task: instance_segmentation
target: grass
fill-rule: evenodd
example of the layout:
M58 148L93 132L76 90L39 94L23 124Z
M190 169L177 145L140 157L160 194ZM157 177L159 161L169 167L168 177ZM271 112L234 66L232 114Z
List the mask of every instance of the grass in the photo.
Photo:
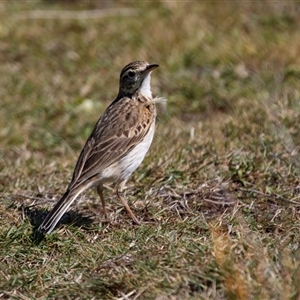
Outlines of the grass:
M202 2L103 2L77 0L72 2L30 1L0 2L0 9L0 250L0 299L292 299L300 298L299 206L299 127L300 27L298 2ZM134 226L113 192L106 190L107 205L113 224L103 222L99 200L93 190L85 193L62 219L62 224L40 244L32 242L32 232L63 193L70 179L75 162L84 143L99 116L116 95L120 70L126 64L138 58L161 65L152 75L153 94L169 98L167 107L160 107L155 139L147 157L128 183L126 194L131 207L141 221L142 225ZM81 12L87 10L97 13L99 17L82 17Z

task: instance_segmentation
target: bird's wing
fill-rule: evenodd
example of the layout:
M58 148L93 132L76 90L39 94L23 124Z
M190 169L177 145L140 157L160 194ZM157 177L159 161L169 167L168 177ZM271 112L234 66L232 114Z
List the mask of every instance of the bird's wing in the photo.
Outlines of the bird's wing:
M94 176L100 173L106 168L123 157L128 153L139 143L140 143L147 134L151 125L155 120L156 115L155 104L151 101L143 101L139 98L132 99L128 98L123 98L112 103L100 118L96 124L93 131L87 141L79 157L75 167L72 180L69 186L69 190L75 188Z

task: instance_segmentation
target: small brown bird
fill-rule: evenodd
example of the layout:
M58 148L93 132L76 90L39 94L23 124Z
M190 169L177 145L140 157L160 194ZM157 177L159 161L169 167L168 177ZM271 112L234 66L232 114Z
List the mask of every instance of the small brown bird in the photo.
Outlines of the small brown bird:
M144 61L135 61L125 66L121 72L120 77L119 92L116 98L107 108L96 124L79 157L75 167L72 179L65 193L39 227L38 231L44 234L51 233L63 215L77 197L84 191L95 186L100 197L105 217L108 218L103 195L103 184L111 182L116 182L116 193L118 197L135 223L139 222L127 203L122 192L126 182L131 175L141 163L145 156L151 144L154 135L156 114L155 99L153 99L150 86L151 72L159 66L156 64L149 64Z

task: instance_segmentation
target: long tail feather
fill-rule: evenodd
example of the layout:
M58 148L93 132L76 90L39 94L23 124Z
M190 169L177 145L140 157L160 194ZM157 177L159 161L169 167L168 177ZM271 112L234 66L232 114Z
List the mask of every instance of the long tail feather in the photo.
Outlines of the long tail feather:
M42 224L39 226L38 230L40 233L47 234L51 233L63 215L80 193L80 192L75 193L71 191L68 190L61 198L56 204L52 210L46 217Z

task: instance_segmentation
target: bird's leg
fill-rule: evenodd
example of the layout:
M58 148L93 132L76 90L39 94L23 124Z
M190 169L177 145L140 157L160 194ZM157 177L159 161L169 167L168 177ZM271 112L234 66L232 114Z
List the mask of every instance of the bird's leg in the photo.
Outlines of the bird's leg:
M100 197L102 205L104 215L107 220L108 218L107 211L105 205L105 203L103 195L103 187L99 185L97 188L97 191Z
M126 182L125 180L117 184L116 193L118 197L121 201L128 213L134 222L134 223L139 224L141 224L140 223L130 208L124 196L123 191Z

